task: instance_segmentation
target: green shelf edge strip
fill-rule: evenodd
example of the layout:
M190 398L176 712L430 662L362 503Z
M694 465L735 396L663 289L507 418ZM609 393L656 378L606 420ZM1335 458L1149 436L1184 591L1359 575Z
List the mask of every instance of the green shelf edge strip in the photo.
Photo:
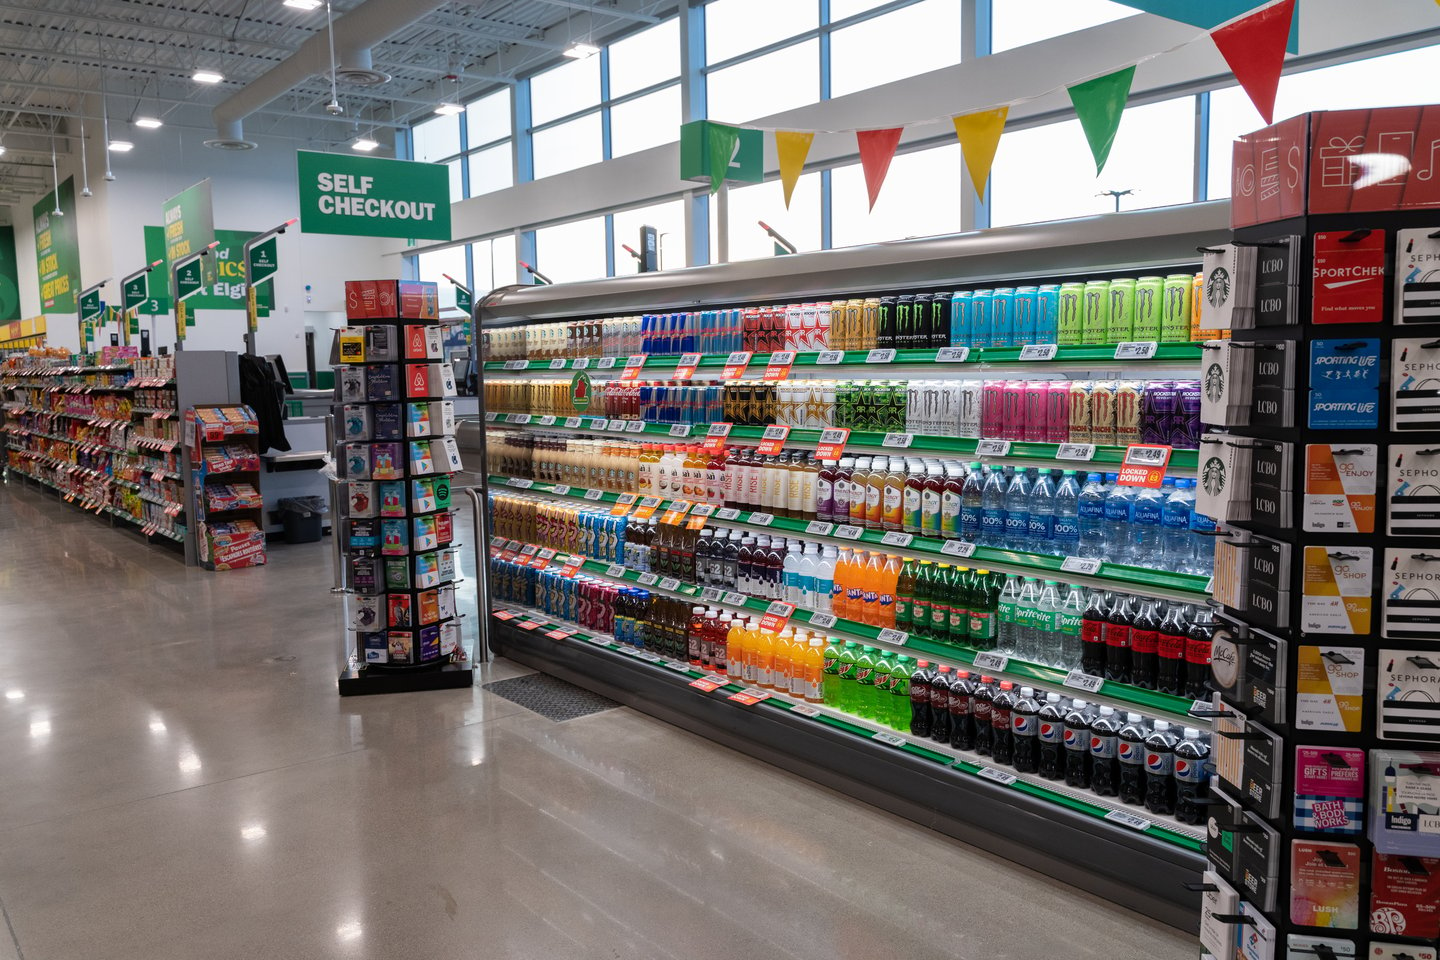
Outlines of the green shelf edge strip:
M1035 797L1103 820L1110 808L1085 802L1025 781L1017 780L1007 786ZM539 624L535 632L540 633L547 629L562 629L570 632L570 637L591 646L600 646L613 653L618 653L624 645L574 628L572 624L540 618L528 613L515 617ZM954 758L912 742L908 738L900 747L891 747L951 769L957 769L979 778L982 767L970 761ZM1153 823L1143 831L1138 831L1154 838L1198 853L1203 851L1202 842L1171 830L1163 825ZM877 743L870 729L827 712L820 712L813 720L871 743ZM717 679L715 674L688 668L683 670L665 667L668 672L687 677L691 680L705 678ZM790 713L794 708L794 704L771 697L759 702L756 707L766 706ZM716 692L736 693L750 689L730 682L716 687Z
M992 363L1049 363L1102 362L1130 364L1152 362L1200 362L1203 346L1198 342L1157 343L1156 355L1148 360L1115 360L1115 344L1058 346L1055 358L1049 361L1020 360L1021 348L972 348L966 360L961 362L937 362L937 349L912 350L899 348L891 365L935 364L939 368ZM794 367L855 366L882 366L869 363L867 350L844 351L843 358L837 364L818 364L819 351L797 352ZM550 359L529 360L524 370L510 370L505 367L506 361L488 361L483 365L486 371L525 373L550 370ZM679 364L679 355L647 356L644 369L675 369ZM703 369L726 367L729 354L707 354L701 356L699 367ZM772 353L754 353L747 369L768 365ZM614 366L606 369L618 371L624 368L626 357L616 357ZM574 370L573 359L565 359L565 366L552 369ZM590 362L584 369L597 372L595 361L601 358L588 358Z

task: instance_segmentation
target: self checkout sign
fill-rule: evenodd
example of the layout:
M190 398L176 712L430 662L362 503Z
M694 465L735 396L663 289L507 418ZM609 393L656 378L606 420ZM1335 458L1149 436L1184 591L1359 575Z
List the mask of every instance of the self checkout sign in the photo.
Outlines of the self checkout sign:
M1118 485L1158 488L1162 486L1169 459L1173 448L1167 445L1130 444L1127 449L1117 480Z

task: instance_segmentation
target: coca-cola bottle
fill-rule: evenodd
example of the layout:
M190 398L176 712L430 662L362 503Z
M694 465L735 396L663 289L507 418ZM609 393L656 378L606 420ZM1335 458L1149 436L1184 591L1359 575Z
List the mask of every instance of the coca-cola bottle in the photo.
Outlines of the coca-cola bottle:
M1161 620L1158 610L1159 600L1142 604L1136 615L1131 631L1131 683L1150 689L1155 689L1158 669L1158 642Z
M1129 597L1121 595L1116 597L1107 613L1102 631L1106 652L1104 676L1107 680L1129 683L1131 675L1131 631L1135 618Z
M1105 594L1100 591L1091 591L1082 617L1081 630L1081 667L1084 673L1094 676L1103 676L1106 660L1106 650L1103 634L1104 625L1106 620L1106 607Z
M1185 682L1182 672L1187 636L1188 608L1181 604L1171 604L1160 624L1157 642L1157 664L1155 689L1165 694L1180 695Z
M1202 608L1193 619L1185 642L1184 696L1193 700L1209 697L1210 666L1215 627L1213 615L1209 608Z

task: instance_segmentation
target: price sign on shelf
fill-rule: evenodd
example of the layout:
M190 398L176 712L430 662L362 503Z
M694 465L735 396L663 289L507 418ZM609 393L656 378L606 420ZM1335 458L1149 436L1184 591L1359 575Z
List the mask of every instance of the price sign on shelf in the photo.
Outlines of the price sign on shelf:
M568 577L572 576L580 569L584 562L584 558L572 555L566 557L566 561L559 571L562 577Z
M763 375L763 379L767 381L777 381L787 379L795 362L797 354L793 351L776 351L771 353L769 361Z
M742 376L748 366L753 355L751 351L737 351L729 354L722 375L723 379L736 379Z
M885 364L892 363L896 357L896 350L891 348L878 348L867 351L866 363Z
M788 623L789 618L785 616L780 616L771 613L767 613L761 617L759 625L760 630L767 633L778 634L783 631Z
M630 429L630 424L635 423L640 421L628 421L620 419L613 419L608 422L607 429L611 432L621 433L626 432Z
M793 616L795 609L795 605L784 601L776 600L770 603L767 607L767 613L787 618Z
M572 369L577 370L584 370L589 368L591 363L591 358L577 358L572 363Z
M750 706L770 698L771 695L769 691L761 690L746 690L729 695L727 699L743 706Z
M976 653L974 661L974 666L979 669L1003 672L1008 665L1008 656L991 652Z
M1096 450L1096 445L1092 443L1063 443L1058 446L1055 456L1056 460L1089 461L1093 460Z
M1152 359L1156 354L1159 345L1153 341L1143 342L1124 342L1117 344L1114 356L1115 360L1145 360Z
M976 549L976 544L967 541L957 540L947 540L942 546L941 551L943 554L963 558L967 558L973 556Z
M607 429L609 425L609 421L604 418L593 418L588 426L591 431L603 431Z
M1102 818L1138 831L1146 831L1151 825L1151 821L1124 810L1112 810Z
M603 357L602 358L598 358L595 365L597 369L612 369L616 364L617 357Z
M816 365L837 365L843 362L844 358L844 351L836 350L826 350L818 353L815 361Z
M723 592L718 587L708 586L701 590L701 595L704 600L711 602L719 602L723 596Z
M625 421L625 432L630 433L644 433L646 429L646 425L644 421L638 420Z
M723 594L723 600L726 604L738 606L744 606L747 598L742 594L730 591Z
M634 512L634 518L641 521L650 519L654 514L659 505L663 501L658 497L645 497L639 501L639 505Z
M552 493L558 496L565 496L569 495L572 489L569 485L561 484L555 484L552 489Z
M512 478L507 481L509 486L522 489L527 489L533 487L534 481L527 478Z
M834 461L840 459L851 431L847 428L828 428L821 431L816 452L816 459L823 461Z
M907 448L911 446L914 440L914 435L910 433L891 432L893 433L886 433L882 441L882 446L892 448Z
M660 518L660 523L668 525L679 525L692 506L691 502L683 500L675 500Z
M710 677L703 677L690 682L689 685L706 693L712 692L717 689L727 684L727 680Z
M673 437L689 437L691 430L691 426L687 424L676 423L671 425L669 429L669 435Z
M969 347L945 347L937 350L936 361L941 362L962 363L968 361Z
M1103 678L1088 674L1077 668L1069 671L1063 682L1064 686L1082 690L1092 693L1098 693L1104 683Z
M751 513L747 520L747 522L753 525L770 526L773 522L774 518L772 514L766 513Z
M1017 778L1016 776L1007 772L991 767L983 767L978 773L979 776L1007 786L1016 782Z
M909 633L893 628L882 628L877 635L877 639L881 642L896 645L904 645L908 643Z
M603 498L604 491L597 489L587 489L583 495L584 499L592 501L597 501Z
M529 360L509 360L504 362L504 369L512 371L517 370L524 370L528 368Z
M766 427L762 435L761 441L757 447L757 452L763 455L772 456L778 454L783 450L791 429L788 425L774 424Z
M736 508L722 508L715 513L717 520L726 521L732 521L737 519L741 512Z
M816 613L811 615L809 622L810 625L818 629L828 629L834 626L838 619L834 615L825 613Z
M628 493L620 495L611 511L611 516L624 516L635 502L639 498L634 494Z
M626 568L622 565L618 564L609 564L606 569L606 575L613 578L622 578L626 572Z
M687 528L691 530L700 530L704 528L707 521L716 510L714 504L700 504L695 506L690 510Z
M527 557L533 556L539 549L535 544L526 544L520 548L520 554Z
M510 611L501 609L493 611L492 616L496 619L507 621L515 618L516 614Z
M658 585L663 589L671 591L679 591L681 583L678 579L668 577L660 580Z
M791 713L807 717L812 719L820 716L821 712L819 709L808 705L796 705L791 708Z
M573 429L581 427L582 423L582 418L578 416L570 416L565 419L564 426L567 428Z
M537 424L541 426L554 426L558 419L552 415L545 415L538 418Z
M1065 572L1092 576L1098 574L1104 561L1098 558L1087 558L1068 556L1062 561L1061 570Z
M1130 444L1127 448L1122 466L1117 481L1119 485L1139 486L1159 489L1162 486L1167 465L1173 448L1167 445Z
M574 631L563 629L553 629L545 633L546 637L556 640L563 640L573 635Z
M689 380L697 370L701 359L701 353L688 353L681 355L676 368L673 379L684 380Z
M1031 344L1022 346L1018 359L1022 361L1046 361L1053 360L1057 354L1058 346L1053 344Z
M834 529L835 524L825 521L815 520L808 523L805 529L806 534L826 536L830 535Z
M895 747L902 747L907 743L906 739L895 734L884 732L876 732L871 735L872 739L889 745Z
M621 374L621 380L634 380L638 378L645 365L647 358L643 353L639 355L631 355L627 360Z
M484 416L485 422L495 422L498 416L498 413L494 411L487 411Z
M723 448L733 425L728 422L716 422L709 425L703 447L707 450L719 450Z
M851 540L859 540L863 533L863 528L853 525L844 524L836 526L833 535L837 538Z
M882 543L886 545L900 547L907 547L913 542L914 536L908 532L892 531L884 534L882 538Z
M659 581L659 575L652 572L641 573L637 579L639 583L645 586L655 586Z
M979 457L1004 457L1010 453L1011 441L1007 440L987 439L977 440L975 455Z

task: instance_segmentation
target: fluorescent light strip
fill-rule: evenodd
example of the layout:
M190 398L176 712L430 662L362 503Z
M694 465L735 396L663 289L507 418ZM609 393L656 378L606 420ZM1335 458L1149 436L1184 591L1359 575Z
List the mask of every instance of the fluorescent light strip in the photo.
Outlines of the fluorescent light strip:
M198 70L192 76L193 80L200 83L211 84L217 84L223 81L223 75L217 72L205 70Z

